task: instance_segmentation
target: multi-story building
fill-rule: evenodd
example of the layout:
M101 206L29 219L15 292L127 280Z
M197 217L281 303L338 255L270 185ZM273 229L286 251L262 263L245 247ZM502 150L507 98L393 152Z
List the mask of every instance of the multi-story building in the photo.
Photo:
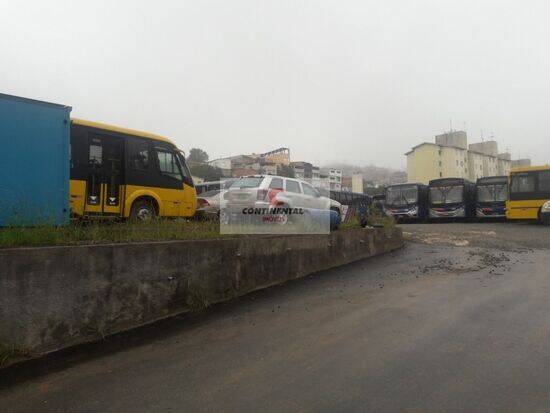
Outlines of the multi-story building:
M276 174L280 165L289 166L290 162L290 150L287 148L279 148L272 151L260 154L253 153L246 155L245 154L215 159L207 163L215 167L220 168L224 177L240 176L244 173L251 173L249 172L268 174Z
M290 162L290 166L294 169L294 174L296 178L310 180L313 178L313 165L308 162L299 161L295 162ZM317 171L318 173L318 169L317 167Z
M320 168L317 166L312 166L312 179L315 180L320 179Z
M478 179L484 176L484 155L481 153L473 151L468 151L468 179L474 182Z
M277 168L277 164L273 163L265 163L261 166L260 173L262 173L268 175L277 175L278 170Z
M427 142L421 143L405 154L407 158L407 176L409 182L418 182L427 184L432 179L453 177L464 178L474 181L481 177L501 175L507 175L514 162L508 153L498 153L498 143L492 140L468 145L466 131L451 131L435 137L435 143ZM522 162L530 162L528 159Z
M231 175L232 165L232 161L230 157L226 158L220 158L209 161L208 164L211 166L216 167L220 169L223 177L230 177Z
M320 168L317 166L313 166L312 169L312 176L311 183L314 187L318 188L322 188L329 189L328 177L326 175L322 175L320 172Z
M283 147L258 155L263 158L269 162L276 164L285 165L290 165L290 149Z
M505 176L509 174L512 164L511 158L511 154L509 153L500 153L502 154L498 154L498 161L497 159L498 167L498 175Z
M340 189L343 192L352 192L352 178L349 176L344 176L346 175L342 176L342 177Z
M409 182L414 182L427 183L432 179L448 177L458 177L467 178L469 173L468 162L468 153L467 149L457 147L440 145L426 142L414 147L411 151L407 153L407 176Z
M363 176L361 173L355 172L352 174L351 181L351 188L352 192L356 193L360 193L362 194L364 190Z
M328 176L330 188L330 190L339 191L341 190L342 184L342 174L343 176L342 170L338 169L330 169L328 172Z
M469 149L471 153L477 153L482 163L483 176L495 176L499 175L499 168L498 145L496 141L490 140L492 141L485 141L469 145ZM502 158L502 163L504 163L506 159ZM476 180L473 177L472 175L471 180ZM481 176L477 176L477 178L481 177Z

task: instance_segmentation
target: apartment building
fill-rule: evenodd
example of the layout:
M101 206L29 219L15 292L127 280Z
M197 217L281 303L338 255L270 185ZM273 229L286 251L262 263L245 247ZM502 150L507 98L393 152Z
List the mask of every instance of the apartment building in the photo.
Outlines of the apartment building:
M511 154L509 153L500 153L502 154L498 154L498 159L497 159L499 175L508 175L512 166Z
M295 162L290 162L290 166L293 168L295 177L301 179L308 179L308 180L313 178L313 168L314 168L312 164L308 162L298 161L293 161Z
M468 179L475 182L479 178L488 176L507 175L514 162L509 153L498 153L498 143L493 140L476 143L468 145L467 134L463 131L450 131L435 137L435 143L429 142L421 143L405 154L407 158L407 174L409 182L418 182L426 184L432 179L456 177Z
M364 185L363 174L361 173L355 172L352 174L351 181L351 188L352 192L359 193L363 194L364 190Z
M338 169L330 169L328 172L328 177L330 188L330 190L339 191L341 190L342 186L342 180L343 174L342 170Z

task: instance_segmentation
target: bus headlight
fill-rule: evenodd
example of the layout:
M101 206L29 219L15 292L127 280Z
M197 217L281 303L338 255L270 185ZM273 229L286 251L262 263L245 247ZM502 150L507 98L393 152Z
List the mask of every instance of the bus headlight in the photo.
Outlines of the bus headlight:
M542 209L542 212L546 213L550 213L550 201L549 201L544 204L543 205L541 211Z
M416 206L414 207L413 207L406 213L410 216L416 216L418 213L418 207Z

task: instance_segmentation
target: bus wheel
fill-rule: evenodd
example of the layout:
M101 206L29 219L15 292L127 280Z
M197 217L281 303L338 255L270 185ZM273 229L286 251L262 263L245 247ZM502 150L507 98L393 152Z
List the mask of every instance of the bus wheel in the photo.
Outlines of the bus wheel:
M539 211L538 216L538 224L543 225L550 225L550 220L544 218L543 216L542 207Z
M134 220L143 221L149 221L155 218L157 214L155 207L152 201L144 199L134 202L131 209L130 218Z

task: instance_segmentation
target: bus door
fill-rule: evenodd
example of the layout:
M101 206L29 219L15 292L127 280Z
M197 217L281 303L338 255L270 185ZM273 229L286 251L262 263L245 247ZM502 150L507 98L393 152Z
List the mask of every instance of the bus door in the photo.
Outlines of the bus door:
M85 213L103 213L120 215L122 211L123 199L123 140L118 138L108 137L104 137L92 135L89 140L89 147L88 170Z

